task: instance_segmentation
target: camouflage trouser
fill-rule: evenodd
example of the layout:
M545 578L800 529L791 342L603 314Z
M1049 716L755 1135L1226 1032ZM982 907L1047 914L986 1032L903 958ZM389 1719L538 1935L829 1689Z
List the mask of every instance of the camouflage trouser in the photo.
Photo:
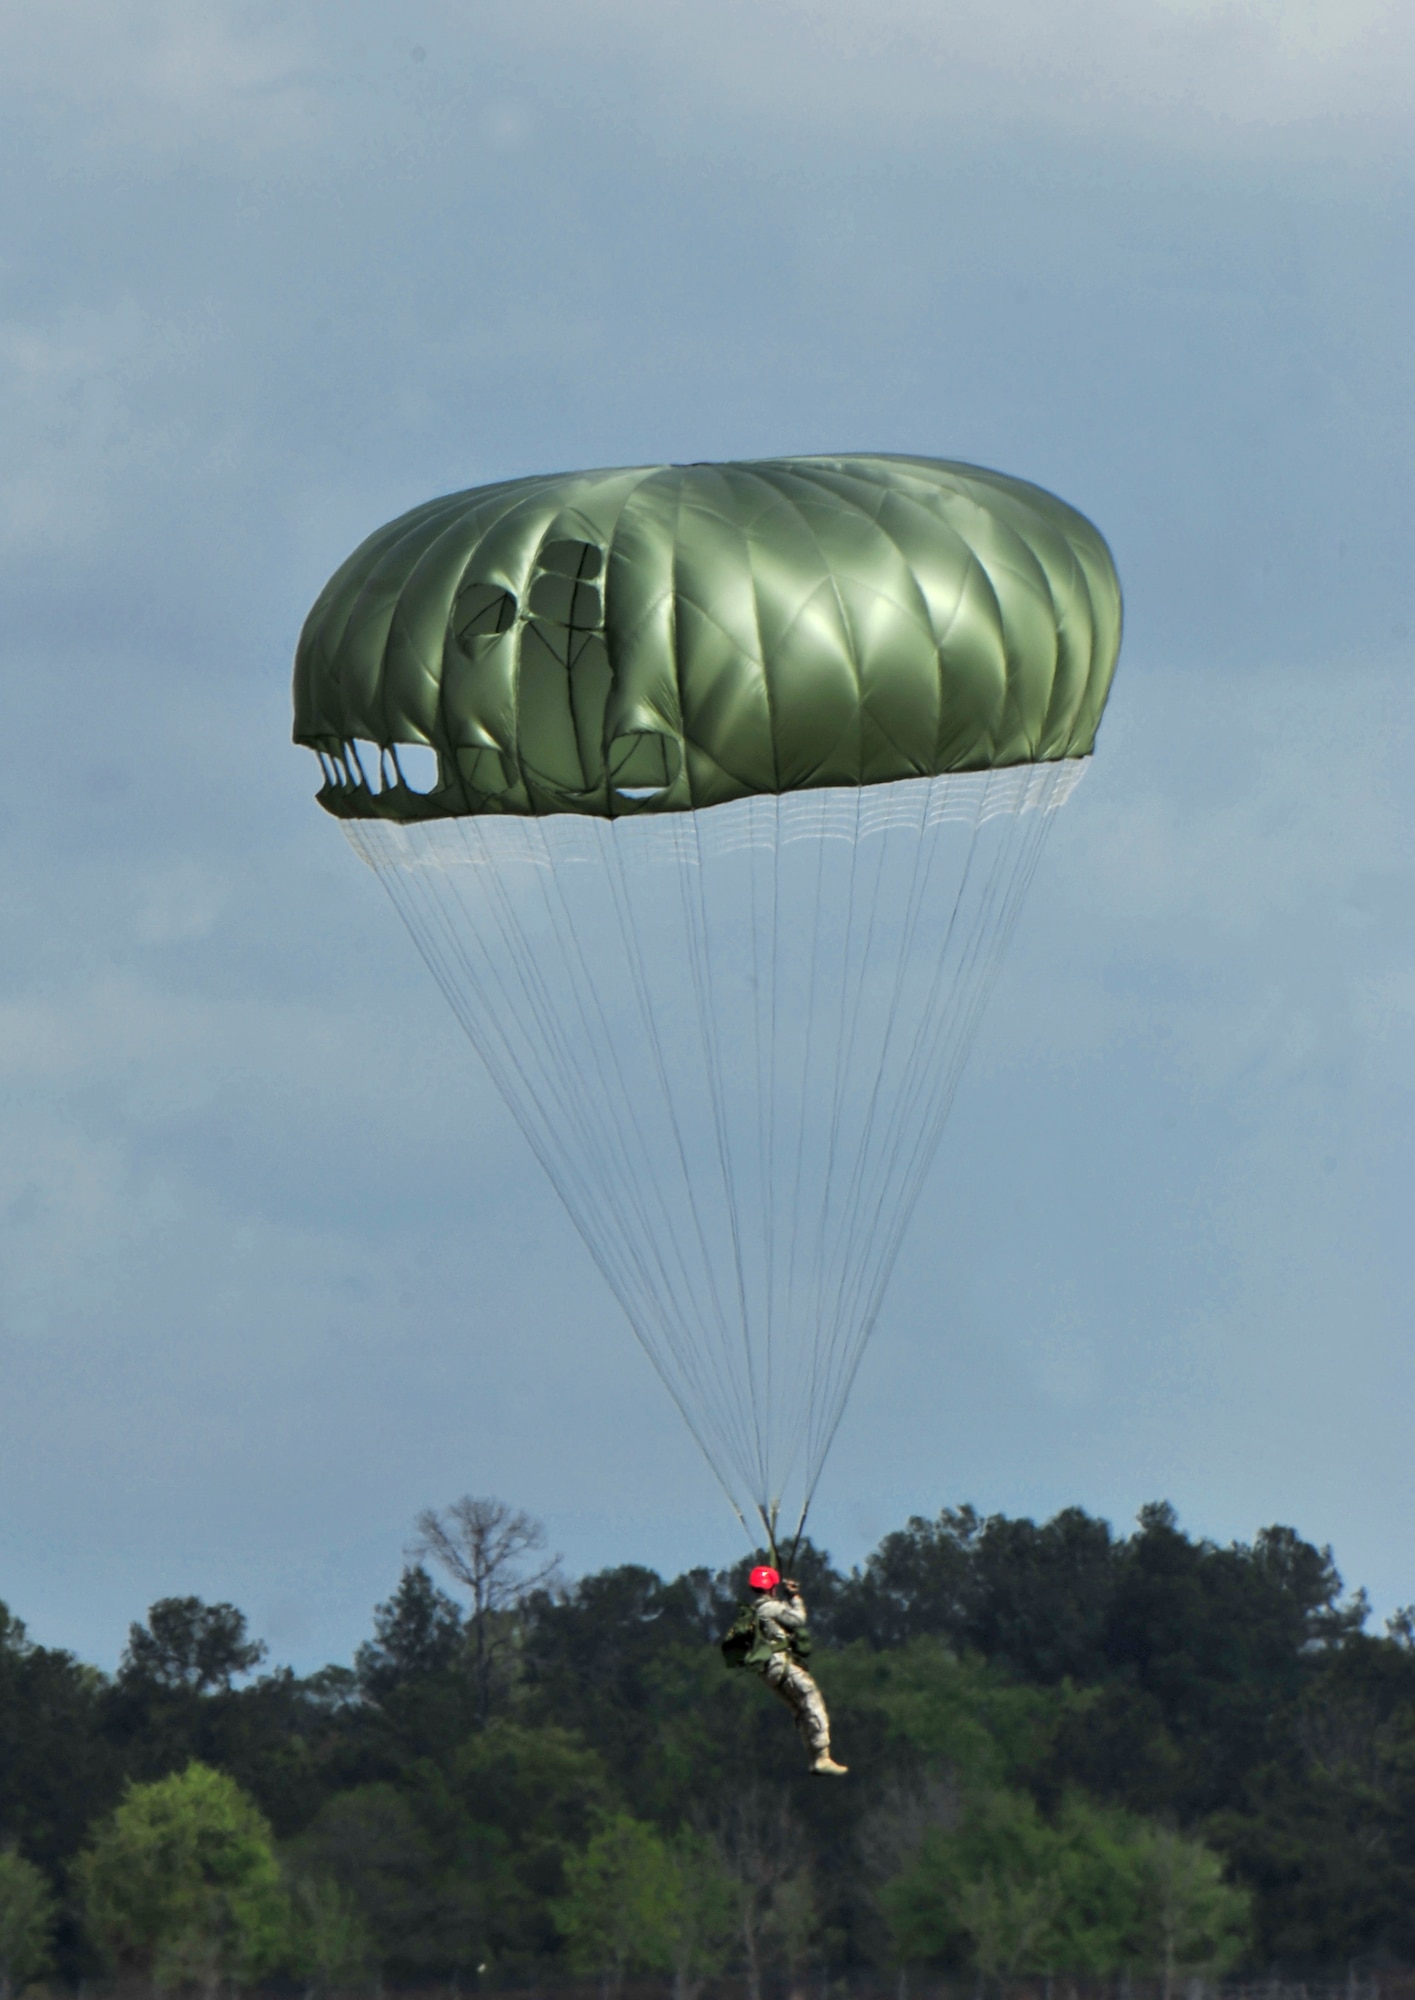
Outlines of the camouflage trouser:
M764 1679L793 1711L797 1727L813 1759L830 1753L830 1726L827 1711L817 1684L806 1669L784 1652L775 1655L764 1669Z

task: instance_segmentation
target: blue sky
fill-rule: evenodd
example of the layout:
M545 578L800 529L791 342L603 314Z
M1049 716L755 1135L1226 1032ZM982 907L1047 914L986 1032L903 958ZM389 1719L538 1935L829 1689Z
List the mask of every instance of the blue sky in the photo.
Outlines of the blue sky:
M0 7L0 436L0 672L11 722L0 828L0 1593L40 1638L112 1664L131 1619L162 1593L234 1598L282 1659L345 1657L394 1581L416 1510L472 1490L541 1514L571 1566L730 1560L737 1530L599 1278L383 900L313 801L314 764L288 744L288 663L303 614L329 571L374 525L435 492L555 467L873 448L969 458L1052 486L1108 534L1127 590L1127 646L1093 772L1057 827L820 1496L818 1534L846 1562L910 1513L957 1502L1033 1514L1076 1502L1123 1525L1146 1499L1170 1497L1190 1528L1227 1540L1279 1519L1324 1542L1383 1610L1415 1597L1411 1512L1415 899L1411 810L1415 18L1396 0L993 0L943 9L924 0L524 0L508 5L7 0Z

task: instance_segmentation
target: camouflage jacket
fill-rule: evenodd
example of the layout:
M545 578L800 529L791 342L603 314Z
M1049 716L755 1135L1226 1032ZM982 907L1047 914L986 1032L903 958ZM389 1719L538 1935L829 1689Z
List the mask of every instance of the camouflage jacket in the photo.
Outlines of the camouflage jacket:
M804 1602L799 1594L783 1599L766 1593L753 1603L742 1606L722 1643L723 1658L729 1668L749 1668L763 1673L774 1658L783 1653L798 1661L804 1661L809 1655L811 1647Z

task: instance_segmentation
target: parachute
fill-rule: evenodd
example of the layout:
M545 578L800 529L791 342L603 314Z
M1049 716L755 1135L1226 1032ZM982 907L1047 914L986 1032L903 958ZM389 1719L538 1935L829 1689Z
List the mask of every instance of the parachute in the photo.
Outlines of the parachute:
M334 575L306 620L295 664L295 739L320 757L322 803L380 878L744 1524L800 1532L1051 819L1086 769L1120 649L1120 590L1105 542L1085 518L1036 486L975 467L919 457L855 455L609 470L521 479L433 500L374 533Z

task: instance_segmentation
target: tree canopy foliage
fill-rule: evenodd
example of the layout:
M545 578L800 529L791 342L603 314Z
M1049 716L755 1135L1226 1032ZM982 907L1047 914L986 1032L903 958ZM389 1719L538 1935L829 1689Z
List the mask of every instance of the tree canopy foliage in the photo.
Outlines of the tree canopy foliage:
M396 1582L353 1661L304 1677L270 1668L236 1607L180 1597L150 1607L113 1678L31 1638L0 1605L0 1944L0 1975L15 1988L49 1962L74 1979L117 1957L162 1981L239 1982L279 1968L317 1993L375 1973L393 1983L662 1975L687 2000L729 1968L758 1993L769 1972L923 1963L974 1968L981 1976L1137 1974L1171 1992L1191 1973L1236 1964L1295 1971L1415 1956L1415 1619L1372 1635L1363 1597L1346 1595L1330 1553L1277 1526L1227 1548L1186 1535L1168 1506L1149 1506L1126 1536L1077 1508L1040 1523L958 1509L908 1522L848 1575L809 1545L797 1557L848 1783L813 1782L784 1715L753 1677L726 1675L716 1646L744 1591L744 1566L672 1578L629 1565L566 1582L542 1567L535 1524L494 1502L490 1512L423 1516L421 1546L469 1596L465 1609L414 1559ZM428 1524L455 1534L492 1523L459 1571Z
M265 1818L229 1776L195 1762L155 1784L129 1785L119 1806L99 1824L75 1869L92 1932L120 1964L145 1972L157 1987L196 1985L212 1996L223 1982L247 1980L278 1963L288 1932L287 1907L279 1868Z

